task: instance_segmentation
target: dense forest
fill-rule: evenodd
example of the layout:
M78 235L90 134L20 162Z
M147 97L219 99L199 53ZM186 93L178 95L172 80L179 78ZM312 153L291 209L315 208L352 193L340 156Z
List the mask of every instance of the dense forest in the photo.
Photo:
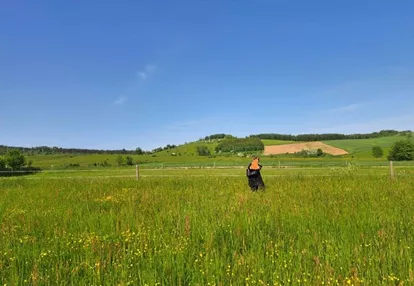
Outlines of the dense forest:
M220 133L218 134L214 134L207 136L200 140L201 141L203 140L206 141L220 139L229 138L233 138L235 137L229 134Z
M382 130L378 132L366 133L349 134L347 135L338 133L316 134L306 134L292 135L286 134L268 133L252 135L249 137L253 137L263 139L283 140L296 141L306 141L304 142L313 141L332 140L355 139L366 139L383 137L392 136L400 134L404 134L412 131Z
M264 145L262 141L258 138L251 137L249 138L234 138L226 139L220 142L215 149L216 152L240 152L259 151L264 150Z

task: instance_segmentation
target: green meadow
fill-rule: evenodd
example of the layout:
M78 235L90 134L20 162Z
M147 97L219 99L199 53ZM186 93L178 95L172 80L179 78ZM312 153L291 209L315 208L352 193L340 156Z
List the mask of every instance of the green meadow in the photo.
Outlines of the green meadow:
M372 147L379 146L384 149L384 158L389 153L390 148L396 141L403 140L407 137L401 136L395 135L397 136L382 137L378 138L366 139L354 139L332 140L322 141L329 145L343 149L347 151L355 157L358 158L367 158L372 157Z
M388 168L367 168L352 166L345 168L308 168L292 169L264 168L263 175L267 187L265 192L251 193L248 188L243 168L234 169L160 169L156 170L142 169L140 179L136 180L134 167L115 170L52 171L34 175L0 179L0 281L2 285L267 285L411 285L414 281L413 268L414 248L414 184L412 167L396 166L396 177L390 180Z

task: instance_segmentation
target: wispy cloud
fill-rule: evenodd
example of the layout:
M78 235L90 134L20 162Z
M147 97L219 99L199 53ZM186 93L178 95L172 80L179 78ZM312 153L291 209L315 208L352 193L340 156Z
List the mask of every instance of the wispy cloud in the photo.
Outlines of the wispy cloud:
M127 99L127 97L125 96L121 96L117 98L114 102L115 105L122 105Z
M155 73L158 68L157 67L155 64L147 64L143 69L143 70L138 71L138 75L142 80L146 80L148 77L149 76Z
M343 106L333 108L328 111L335 113L341 112L350 112L355 111L363 107L363 104L361 103L353 103L355 104L351 104Z

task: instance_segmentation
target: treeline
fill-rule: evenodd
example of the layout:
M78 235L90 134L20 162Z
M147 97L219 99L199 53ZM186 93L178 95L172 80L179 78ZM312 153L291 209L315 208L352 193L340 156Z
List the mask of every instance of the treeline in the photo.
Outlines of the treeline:
M214 140L228 138L233 138L235 137L229 134L220 133L218 134L213 134L205 137L201 140L209 141L210 140Z
M216 146L215 151L219 153L220 152L237 152L260 151L264 150L264 145L260 138L250 137L246 138L236 138L226 139L221 142Z
M160 152L164 150L169 150L177 147L177 146L173 144L171 145L169 144L164 147L159 147L154 149L150 152L148 153L155 153Z
M136 154L136 150L127 150L123 149L119 150L111 150L89 149L67 148L42 146L36 147L17 147L0 145L0 155L6 154L7 150L18 150L23 153L29 155L42 155L65 154Z
M367 133L345 134L336 133L316 134L305 134L293 135L287 134L267 133L251 135L250 137L264 139L280 140L299 141L313 141L332 140L355 139L366 139L384 137L397 135L402 134L410 133L412 131L382 130L378 132Z

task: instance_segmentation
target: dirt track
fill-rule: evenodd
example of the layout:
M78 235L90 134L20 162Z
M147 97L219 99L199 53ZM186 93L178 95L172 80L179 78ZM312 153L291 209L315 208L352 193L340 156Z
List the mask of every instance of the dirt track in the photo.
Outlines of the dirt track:
M348 152L342 149L331 146L318 141L314 142L298 143L279 145L267 146L266 145L264 151L264 155L279 154L293 153L302 151L304 148L305 150L316 149L321 148L325 154L326 153L333 155L343 155L348 154Z

